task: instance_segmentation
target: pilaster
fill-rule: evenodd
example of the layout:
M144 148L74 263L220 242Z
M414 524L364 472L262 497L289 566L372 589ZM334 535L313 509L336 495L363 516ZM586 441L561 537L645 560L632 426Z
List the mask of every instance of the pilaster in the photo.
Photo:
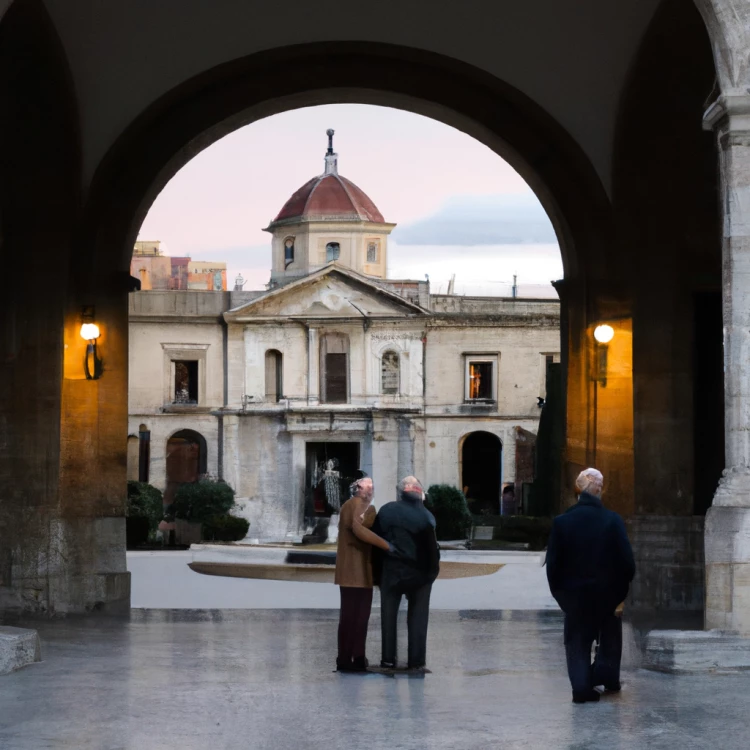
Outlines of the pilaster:
M725 437L726 467L706 518L705 535L706 577L706 629L718 628L750 636L750 370L747 364L750 360L750 96L723 95L707 110L703 126L716 132L721 176L723 296L725 399Z

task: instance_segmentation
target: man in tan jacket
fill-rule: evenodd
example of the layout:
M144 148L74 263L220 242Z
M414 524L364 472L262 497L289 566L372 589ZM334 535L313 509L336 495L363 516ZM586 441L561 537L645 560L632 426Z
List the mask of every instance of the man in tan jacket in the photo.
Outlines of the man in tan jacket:
M338 654L336 662L338 671L365 671L368 663L365 655L366 639L373 594L373 579L371 553L373 544L386 552L391 549L390 544L370 530L376 516L375 508L371 504L373 493L373 483L371 478L365 477L354 482L350 487L351 498L342 505L340 512L335 575L335 583L340 586L341 606L338 633Z

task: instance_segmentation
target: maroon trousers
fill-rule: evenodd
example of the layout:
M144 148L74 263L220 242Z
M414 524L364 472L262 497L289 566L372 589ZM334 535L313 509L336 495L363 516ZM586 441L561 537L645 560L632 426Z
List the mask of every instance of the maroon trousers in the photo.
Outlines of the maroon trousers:
M367 631L372 604L373 588L358 588L340 586L341 601L340 616L338 631L338 652L337 665L346 666L350 665L353 659L365 657Z

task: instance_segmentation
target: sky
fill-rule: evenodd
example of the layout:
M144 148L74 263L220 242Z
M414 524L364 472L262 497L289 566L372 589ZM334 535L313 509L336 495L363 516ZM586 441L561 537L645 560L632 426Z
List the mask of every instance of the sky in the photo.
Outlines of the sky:
M489 148L458 130L420 115L378 106L345 104L303 108L269 117L235 131L201 152L175 175L154 202L139 232L139 240L160 240L167 255L188 255L195 260L227 261L229 288L239 272L246 280L244 289L264 289L270 274L270 234L263 232L292 193L323 170L328 128L334 128L339 173L358 185L374 201L387 221L397 223L388 245L388 277L430 279L432 292L446 291L448 280L455 274L455 293L509 295L514 273L522 296L556 296L548 282L562 277L562 264L553 229L541 205L521 177Z

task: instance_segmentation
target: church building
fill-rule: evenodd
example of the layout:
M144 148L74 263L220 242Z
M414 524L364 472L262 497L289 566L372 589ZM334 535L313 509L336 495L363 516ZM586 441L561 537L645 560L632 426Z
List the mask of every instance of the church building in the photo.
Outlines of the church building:
M339 174L330 131L324 172L295 191L270 224L272 271L267 289L259 291L148 290L130 293L130 353L128 478L149 482L165 491L167 501L178 485L206 473L223 478L237 491L238 512L251 522L249 537L266 540L300 537L332 509L317 491L327 470L349 479L364 472L374 478L376 505L394 499L397 480L414 473L426 486L442 482L465 489L474 512L499 513L502 488L515 485L517 509L522 512L530 461L518 455L537 431L549 364L560 362L559 302L548 300L431 294L428 281L387 279L388 241L395 224L387 222L371 199L358 187Z

